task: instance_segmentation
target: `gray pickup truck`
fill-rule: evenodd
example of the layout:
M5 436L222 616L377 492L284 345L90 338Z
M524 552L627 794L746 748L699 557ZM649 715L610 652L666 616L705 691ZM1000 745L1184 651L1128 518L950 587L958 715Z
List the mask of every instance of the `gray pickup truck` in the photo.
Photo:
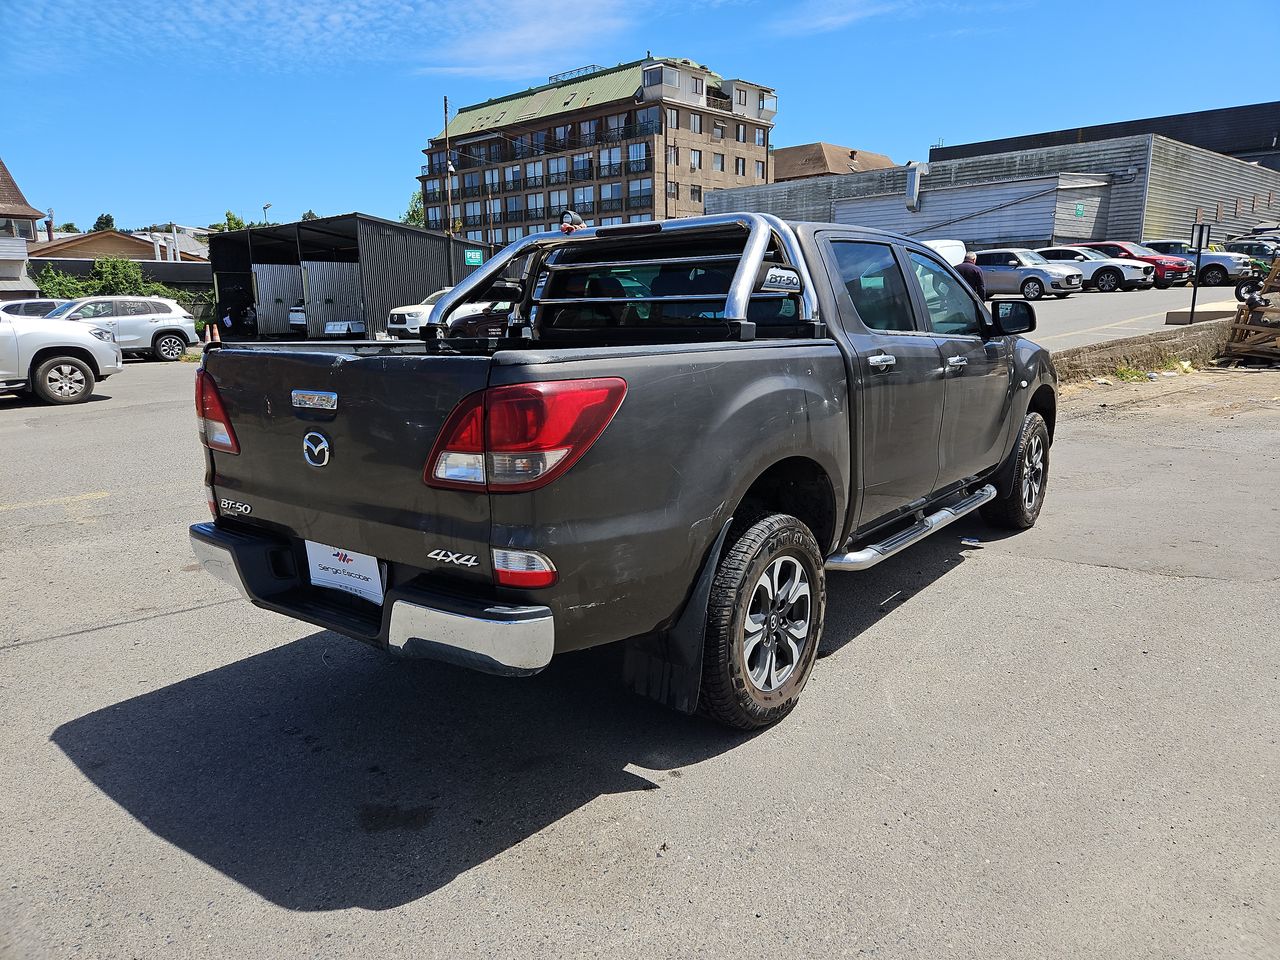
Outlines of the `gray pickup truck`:
M484 336L392 343L223 344L207 348L195 391L212 520L191 527L192 547L205 568L261 607L356 638L397 655L433 657L510 675L536 674L557 654L621 642L624 680L640 694L747 730L776 722L793 708L813 668L824 623L827 572L865 570L975 509L999 527L1034 525L1044 500L1056 406L1056 377L1048 352L1018 335L1034 328L1034 309L1022 300L983 305L934 250L906 238L851 226L786 222L762 214L736 214L535 235L513 243L452 290L435 308L443 324L463 304L497 299L513 303L505 328Z

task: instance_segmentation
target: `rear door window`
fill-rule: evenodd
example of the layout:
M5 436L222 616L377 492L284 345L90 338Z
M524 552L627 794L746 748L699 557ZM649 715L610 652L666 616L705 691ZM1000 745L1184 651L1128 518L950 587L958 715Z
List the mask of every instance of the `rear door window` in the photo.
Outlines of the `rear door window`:
M891 331L916 331L917 327L905 278L890 247L884 244L847 240L832 240L831 245L840 279L862 323L870 330Z

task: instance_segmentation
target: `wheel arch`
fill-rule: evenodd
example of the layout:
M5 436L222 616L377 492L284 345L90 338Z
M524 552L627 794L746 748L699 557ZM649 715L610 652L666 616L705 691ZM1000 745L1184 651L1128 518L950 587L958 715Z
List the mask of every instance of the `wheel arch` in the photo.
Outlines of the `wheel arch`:
M28 370L28 383L34 383L36 370L41 364L50 359L63 356L73 357L87 363L96 380L101 378L100 369L96 359L90 351L84 348L75 346L43 347L36 351L31 360Z
M151 348L154 349L156 344L161 337L171 334L179 336L187 346L192 346L198 343L198 338L195 342L188 339L186 331L179 327L169 327L158 330L154 333L151 339Z
M1056 419L1056 394L1052 386L1046 383L1039 386L1033 394L1028 404L1028 412L1038 413L1045 420L1050 442L1053 443Z
M754 479L740 498L733 513L735 526L750 522L763 513L785 513L796 517L807 525L824 552L833 550L841 518L831 477L824 467L809 457L796 455L777 461L764 470Z

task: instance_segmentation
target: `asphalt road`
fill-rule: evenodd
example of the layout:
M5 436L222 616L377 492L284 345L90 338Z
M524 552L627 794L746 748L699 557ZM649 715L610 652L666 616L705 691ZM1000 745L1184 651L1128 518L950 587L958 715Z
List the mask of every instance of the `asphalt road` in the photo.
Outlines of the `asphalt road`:
M1049 296L1034 304L1039 328L1029 337L1053 351L1139 335L1164 328L1167 311L1189 307L1191 301L1192 289L1175 287L1165 290L1150 290L1109 293L1086 291L1061 300ZM1233 287L1213 287L1200 290L1197 306L1228 301L1235 305Z
M191 406L191 365L132 365L83 407L51 408L0 399L0 957L676 957L1273 958L1280 954L1280 748L1280 630L1276 624L1280 373L1218 372L1085 392L1063 404L1046 509L1034 531L1005 538L968 519L865 574L832 575L824 655L797 711L776 729L744 737L669 712L618 689L608 653L566 658L531 680L498 679L427 663L395 663L370 648L251 607L194 566L185 527L206 517Z

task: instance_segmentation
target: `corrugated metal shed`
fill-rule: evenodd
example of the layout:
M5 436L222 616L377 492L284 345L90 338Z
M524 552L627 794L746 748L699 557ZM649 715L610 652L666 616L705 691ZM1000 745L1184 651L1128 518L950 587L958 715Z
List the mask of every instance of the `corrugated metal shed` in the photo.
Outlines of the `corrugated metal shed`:
M1191 226L1198 220L1216 224L1213 235L1219 239L1248 230L1260 221L1280 219L1280 172L1157 136L1153 143L1151 173L1142 239L1190 239Z
M1100 141L1139 135L1158 135L1223 154L1263 161L1269 156L1273 160L1265 164L1274 168L1280 160L1280 101L1270 102L1074 128L987 141L931 148L930 162Z

